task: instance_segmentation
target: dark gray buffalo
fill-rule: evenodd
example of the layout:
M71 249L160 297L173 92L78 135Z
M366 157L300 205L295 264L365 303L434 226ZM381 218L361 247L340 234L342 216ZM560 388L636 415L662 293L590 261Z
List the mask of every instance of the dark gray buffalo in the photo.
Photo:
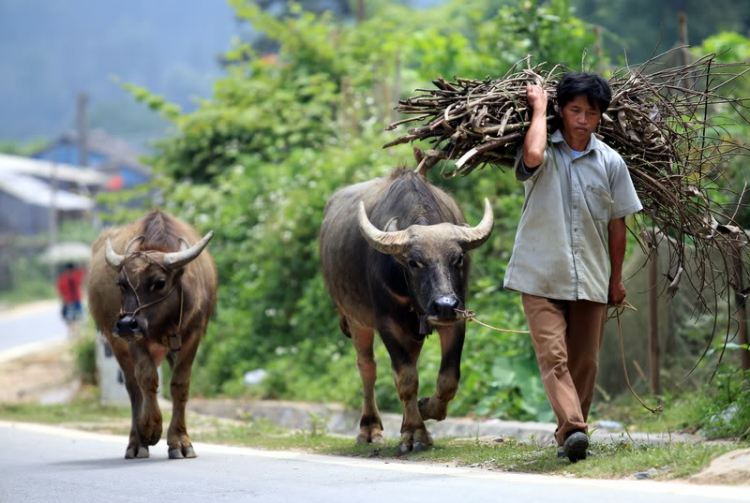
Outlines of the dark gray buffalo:
M428 183L423 176L410 170L398 169L388 178L377 179L343 188L333 195L327 205L321 230L321 261L325 283L339 313L341 330L352 339L357 351L357 365L363 383L364 401L357 443L381 443L383 428L374 395L376 368L373 352L374 331L378 331L391 357L391 363L403 408L400 453L423 450L433 443L424 423L426 419L443 420L446 416L448 403L456 395L460 374L460 362L465 332L465 322L456 311L465 309L465 297L469 268L468 251L479 246L488 239L493 227L493 214L489 201L485 200L484 216L476 227L467 226L462 212L450 196ZM425 337L435 328L439 334L442 351L442 359L435 395L418 400L418 375L416 365Z
M191 368L200 340L204 335L217 298L217 273L210 255L204 250L214 233L210 233L201 239L189 225L163 212L153 210L140 220L122 227L104 230L93 246L89 287L89 300L92 316L110 343L122 371L132 407L132 425L125 458L149 458L149 446L158 443L162 433L162 417L157 400L158 377L157 368L166 356L174 366L170 388L173 403L172 419L167 433L168 453L170 458L196 457L185 425L185 408L188 398Z

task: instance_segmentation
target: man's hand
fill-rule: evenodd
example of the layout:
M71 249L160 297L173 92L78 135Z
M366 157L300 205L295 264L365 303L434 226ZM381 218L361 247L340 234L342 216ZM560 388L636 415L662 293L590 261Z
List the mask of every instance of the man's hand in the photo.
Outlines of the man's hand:
M548 98L547 93L541 86L535 85L527 85L526 91L528 104L532 107L534 114L546 114L548 103Z
M621 304L625 299L626 295L626 291L624 286L621 280L610 280L609 286L608 303L616 306Z
M546 145L547 137L546 111L547 109L547 93L543 88L537 85L528 85L526 89L527 95L527 101L533 110L530 126L525 136L523 150L523 160L524 164L527 168L534 169L541 165Z

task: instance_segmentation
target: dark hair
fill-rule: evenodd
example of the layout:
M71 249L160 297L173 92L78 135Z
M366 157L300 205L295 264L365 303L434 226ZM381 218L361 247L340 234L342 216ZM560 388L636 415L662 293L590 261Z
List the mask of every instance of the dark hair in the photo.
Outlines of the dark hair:
M75 264L71 262L65 263L64 270L74 270L75 268Z
M557 100L558 106L561 110L566 104L582 94L586 95L588 101L591 106L598 105L600 113L604 113L610 105L611 99L611 91L607 82L600 75L584 73L571 72L564 75L557 87Z

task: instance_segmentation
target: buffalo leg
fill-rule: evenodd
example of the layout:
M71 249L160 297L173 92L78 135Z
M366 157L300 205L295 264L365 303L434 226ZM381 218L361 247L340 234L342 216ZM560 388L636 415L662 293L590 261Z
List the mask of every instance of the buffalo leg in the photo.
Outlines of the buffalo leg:
M448 404L454 397L458 388L460 376L460 363L465 333L465 324L461 323L450 326L437 328L440 337L442 358L436 386L436 390L432 397L419 399L419 410L423 420L432 419L440 421L446 418Z
M423 343L411 335L397 329L393 331L387 330L380 330L381 337L390 355L396 386L403 406L403 418L401 430L401 440L399 446L399 454L403 455L412 452L418 452L424 450L432 445L433 441L425 426L419 411L418 400L419 379L416 365Z
M107 334L106 338L117 360L124 378L125 385L131 402L131 428L128 445L126 449L125 459L142 458L149 458L149 451L148 446L143 446L141 442L138 427L138 423L143 400L142 394L137 382L135 375L134 365L129 351L127 342L117 337Z
M194 332L183 343L177 357L177 362L174 368L170 386L170 390L173 404L173 412L167 436L169 458L173 459L190 458L195 458L196 454L193 448L187 432L185 416L185 409L188 399L192 365L196 354L200 337L200 333Z
M354 327L352 334L352 339L357 352L357 365L363 386L363 408L360 423L360 432L357 438L357 443L362 444L368 443L383 444L383 439L382 433L383 427L375 399L374 388L377 376L377 366L374 356L373 349L374 331L368 328Z
M129 344L130 350L135 366L135 376L143 398L138 424L141 446L146 447L157 444L162 434L162 418L157 399L159 376L156 366L148 349L146 339L141 339Z

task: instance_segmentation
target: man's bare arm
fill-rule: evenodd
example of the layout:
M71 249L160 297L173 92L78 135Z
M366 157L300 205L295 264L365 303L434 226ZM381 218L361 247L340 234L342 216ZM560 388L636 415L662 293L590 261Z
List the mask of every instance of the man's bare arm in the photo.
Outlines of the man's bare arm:
M545 148L547 139L547 125L546 121L547 99L547 93L543 88L537 85L528 85L526 90L527 94L527 100L533 111L532 116L531 123L525 137L523 149L523 158L525 166L532 169L540 166L543 161Z
M626 294L625 288L622 283L622 269L624 261L626 245L626 230L625 217L616 219L610 221L608 225L609 243L609 251L611 266L611 273L609 285L609 302L614 305L619 305L624 301Z

